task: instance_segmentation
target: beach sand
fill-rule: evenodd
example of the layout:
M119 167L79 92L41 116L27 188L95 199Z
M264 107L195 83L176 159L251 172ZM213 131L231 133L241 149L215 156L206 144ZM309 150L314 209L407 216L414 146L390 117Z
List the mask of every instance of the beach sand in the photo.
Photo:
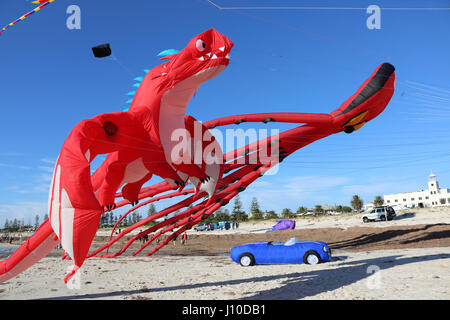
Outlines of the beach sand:
M15 278L0 285L0 299L153 299L224 300L247 299L289 300L304 299L450 299L450 209L429 209L402 214L393 221L362 224L360 215L297 219L296 230L265 233L275 222L271 221L241 223L240 229L223 231L197 232L190 230L187 246L169 244L160 251L159 255L130 257L123 256L112 259L91 258L87 260L70 288L65 285L62 279L71 266L71 261L62 261L57 250ZM327 242L333 250L332 262L315 265L295 264L261 265L244 268L232 261L228 255L231 246L255 241L286 240L293 236L305 240L322 240ZM100 232L94 245L98 245L106 234Z
M335 250L333 261L317 265L294 264L278 265L260 265L243 268L225 256L164 256L105 259L90 259L86 262L78 279L79 289L69 289L62 280L64 273L71 263L55 258L46 258L19 276L0 286L0 299L184 299L190 300L245 299L287 300L301 299L450 299L450 247L442 248L391 250L379 250L367 252L349 252Z

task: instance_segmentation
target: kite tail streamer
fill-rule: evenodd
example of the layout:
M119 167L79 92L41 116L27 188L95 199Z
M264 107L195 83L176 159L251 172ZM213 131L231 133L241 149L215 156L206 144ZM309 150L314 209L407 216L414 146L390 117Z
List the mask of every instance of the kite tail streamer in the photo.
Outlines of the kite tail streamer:
M41 5L40 5L31 11L25 14L19 18L5 26L0 30L0 35L8 28L25 19L36 12L40 11L41 9L45 7L51 3L55 1L56 0L39 0L31 2L37 4L37 3L41 3Z

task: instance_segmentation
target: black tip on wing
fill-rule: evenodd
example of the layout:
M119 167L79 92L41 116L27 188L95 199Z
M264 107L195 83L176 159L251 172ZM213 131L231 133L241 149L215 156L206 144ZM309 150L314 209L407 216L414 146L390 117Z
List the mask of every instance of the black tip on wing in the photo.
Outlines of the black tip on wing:
M345 114L349 112L363 103L377 92L382 89L387 81L394 72L396 68L392 64L388 63L383 63L379 68L375 75L370 79L369 83L365 86L351 103L339 115Z

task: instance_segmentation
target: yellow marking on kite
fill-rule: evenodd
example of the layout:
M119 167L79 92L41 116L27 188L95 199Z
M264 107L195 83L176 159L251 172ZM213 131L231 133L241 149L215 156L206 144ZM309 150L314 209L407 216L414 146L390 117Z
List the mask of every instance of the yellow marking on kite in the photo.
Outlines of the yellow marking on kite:
M354 131L356 131L363 127L366 123L366 121L363 122L355 126L354 127Z
M359 123L364 118L368 111L369 110L366 110L348 121L344 126L351 126Z

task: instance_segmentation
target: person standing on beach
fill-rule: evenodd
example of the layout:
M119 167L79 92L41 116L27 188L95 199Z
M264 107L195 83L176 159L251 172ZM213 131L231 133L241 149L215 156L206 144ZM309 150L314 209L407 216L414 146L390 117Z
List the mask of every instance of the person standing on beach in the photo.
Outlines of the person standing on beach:
M175 247L176 243L177 237L176 235L173 239L173 244Z
M182 243L184 246L187 241L187 233L185 232L182 237Z

